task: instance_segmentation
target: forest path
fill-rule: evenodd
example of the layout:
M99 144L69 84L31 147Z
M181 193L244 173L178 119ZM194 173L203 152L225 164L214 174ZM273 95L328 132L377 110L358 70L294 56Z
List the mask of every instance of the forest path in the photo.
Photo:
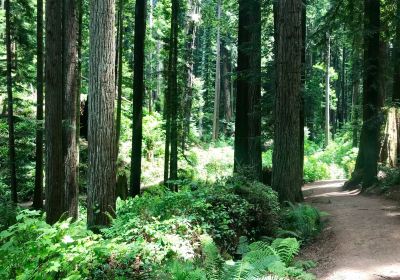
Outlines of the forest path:
M304 186L304 194L307 202L321 210L328 212L327 223L324 230L317 240L304 249L301 258L315 260L319 264L312 272L317 275L317 279L328 280L367 280L400 279L400 207L399 203L381 198L361 195L356 191L342 191L343 180L317 182Z

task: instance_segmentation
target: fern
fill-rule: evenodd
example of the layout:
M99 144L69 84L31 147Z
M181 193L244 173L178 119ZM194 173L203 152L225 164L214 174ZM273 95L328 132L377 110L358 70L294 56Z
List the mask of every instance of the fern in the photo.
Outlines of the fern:
M221 273L223 266L223 261L222 257L221 257L218 249L211 237L207 235L203 235L200 237L204 258L204 266L206 271L207 277L207 279L212 280L219 280L221 275Z
M245 252L241 261L233 262L228 262L225 266L224 274L222 279L244 280L279 279L285 279L289 277L306 280L314 279L312 275L305 273L302 267L298 267L290 266L295 256L299 252L300 246L299 242L293 238L288 238L284 239L276 239L270 244L260 241L247 245L244 241L241 245L241 251Z

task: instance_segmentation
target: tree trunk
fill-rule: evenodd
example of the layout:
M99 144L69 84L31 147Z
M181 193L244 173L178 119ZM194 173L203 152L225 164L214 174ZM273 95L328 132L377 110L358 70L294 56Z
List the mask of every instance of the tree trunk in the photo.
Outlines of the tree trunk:
M11 15L10 0L5 0L6 20L6 42L7 64L7 85L8 107L8 119L9 141L8 140L9 148L9 170L11 194L11 199L14 203L18 202L17 188L16 165L16 160L14 126L13 102L12 81L12 61L11 38Z
M234 168L235 172L243 172L257 180L262 180L261 136L261 9L259 0L239 0L239 23L238 46L238 73L237 88L236 111L234 158Z
M64 172L63 151L63 131L62 127L63 103L63 61L62 57L63 41L62 23L63 5L62 1L56 0L46 0L46 20L45 77L45 86L46 90L45 101L45 129L46 151L46 164L45 168L46 172L46 221L51 224L57 222L65 211L65 193L63 181Z
M218 10L217 14L218 28L217 26L216 58L216 63L215 86L215 95L214 104L213 127L213 134L212 138L214 141L218 139L219 135L219 119L220 109L221 81L221 44L220 33L221 11L221 0L218 0L217 9Z
M179 29L178 20L179 16L180 6L179 0L172 0L172 11L171 24L172 42L171 46L172 52L169 54L172 54L171 66L170 83L170 114L171 124L170 141L171 145L170 164L170 175L169 179L175 182L178 178L178 119L178 109L179 99L177 83L177 74L178 52L178 35ZM176 191L175 183L170 186Z
M397 6L396 8L395 29L395 34L393 46L393 62L394 66L393 81L393 94L392 99L393 103L399 103L400 101L400 0L397 0L396 2ZM395 105L398 106L398 104Z
M229 68L231 63L230 62L230 57L228 49L224 46L221 48L222 64L222 85L224 101L224 116L226 124L225 127L225 132L227 128L227 126L232 120L232 100L230 84L230 70Z
M78 197L79 191L77 177L78 166L77 131L77 96L79 91L78 84L78 45L79 25L78 4L76 0L64 0L64 13L63 40L64 44L63 55L64 92L63 107L63 134L64 170L64 186L66 199L65 203L67 214L75 220L78 216Z
M331 53L330 50L330 36L328 32L327 34L327 43L326 60L326 64L325 85L325 146L328 146L330 142L330 72L329 74L330 66L330 57Z
M300 113L301 101L302 51L302 27L302 6L302 0L289 0L287 1L277 1L276 6L277 13L276 78L275 126L272 182L272 186L279 194L280 201L286 201L295 202L299 197L299 193L301 190L301 166L298 164L301 152L300 145L300 122L299 117Z
M115 0L98 0L90 2L90 44L91 50L89 60L89 69L90 73L89 82L89 131L88 135L89 151L89 167L88 171L89 175L88 187L88 227L96 231L103 226L107 226L112 222L108 215L115 215L116 160L115 141L116 141L114 108L115 98L115 70L114 66L116 53L115 46Z
M194 52L196 45L196 41L197 23L193 19L189 19L187 25L187 32L186 36L187 40L186 47L186 85L185 96L182 104L184 116L183 124L182 147L183 154L186 148L186 143L190 133L191 118L191 114L193 101L193 91L194 73L193 75L194 67ZM191 1L190 14L194 14L199 12L198 7L197 1Z
M118 23L117 54L117 65L116 69L117 91L117 100L116 133L116 152L117 158L119 153L119 148L121 128L122 108L122 95L123 63L123 36L124 31L123 24L124 4L124 0L119 0L118 11Z
M380 72L379 74L380 66L379 56L380 54L380 0L364 0L365 18L364 29L368 32L364 32L364 74L363 97L363 125L361 131L359 153L357 159L356 166L351 179L345 185L346 188L353 188L362 182L362 186L363 190L375 184L377 180L377 165L379 154L379 140L381 123L380 100Z
M134 59L134 78L133 117L132 153L131 158L131 166L130 195L133 197L140 194L141 169L142 157L142 137L143 101L145 88L144 87L144 48L146 29L146 0L137 0L135 10L135 24Z
M37 122L36 133L36 153L35 176L35 186L33 200L33 208L38 210L43 208L43 77L43 32L43 0L37 0L37 74L37 112L36 118Z

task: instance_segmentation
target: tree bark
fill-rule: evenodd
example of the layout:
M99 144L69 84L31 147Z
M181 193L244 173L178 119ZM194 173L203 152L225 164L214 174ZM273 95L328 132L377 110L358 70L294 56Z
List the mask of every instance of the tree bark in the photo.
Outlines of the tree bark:
M64 177L65 201L66 211L68 211L68 216L77 219L78 215L78 199L79 191L77 178L78 168L77 127L77 98L79 90L78 85L78 45L79 25L78 4L77 0L64 0L63 39L64 44L63 55L64 94L63 105L63 142L64 164Z
M215 94L214 105L213 126L213 134L212 138L214 141L218 139L219 135L219 122L221 91L221 44L220 33L221 11L221 0L218 0L217 13L218 26L217 29L217 36L216 49L217 47L216 54L216 63L215 86Z
M134 78L133 117L133 126L132 145L131 166L130 195L133 197L140 194L141 165L142 159L142 137L143 101L145 88L144 85L144 48L146 29L146 0L136 0L135 17L135 24L134 71Z
M364 0L365 21L364 26L366 32L364 32L364 74L363 97L363 125L361 131L359 153L357 158L355 170L352 175L352 178L346 183L345 187L349 189L354 187L362 182L362 189L364 190L377 182L377 165L379 154L379 147L380 129L382 121L380 106L380 72L380 63L379 59L380 53L380 0Z
M98 231L101 227L110 225L111 220L108 215L115 216L116 158L115 144L116 140L114 107L115 103L115 67L114 67L116 52L115 47L115 0L99 0L90 2L90 45L89 70L90 74L89 81L89 131L88 135L89 149L88 211L88 228Z
M121 128L122 110L122 90L123 68L123 41L124 31L123 24L124 4L124 0L119 0L118 9L118 20L117 53L117 57L116 61L117 65L116 70L116 76L117 84L116 82L117 90L117 110L116 115L117 113L116 120L116 152L117 158L119 153L119 148Z
M170 164L170 175L169 179L172 181L176 181L178 178L178 114L179 94L178 96L177 75L178 53L178 37L179 27L178 20L180 8L179 0L172 0L172 13L171 22L172 42L171 46L172 52L172 61L170 79L171 79L170 86L170 101L171 105L170 110L171 125L170 140L171 145ZM176 191L175 183L170 186Z
M301 178L302 174L301 167L298 163L301 151L300 146L300 122L299 118L300 112L301 95L302 57L302 27L302 6L302 0L289 0L276 2L277 17L276 74L275 126L273 161L272 186L279 194L280 201L287 201L294 202L298 199L301 188Z
M330 58L331 54L330 37L329 33L327 33L327 39L326 64L325 85L325 146L328 146L330 142L330 91L330 72L329 74L330 66Z
M43 77L43 32L43 0L37 0L37 71L36 76L37 84L37 107L36 118L37 122L36 133L36 153L35 176L35 186L33 200L33 208L38 210L43 208Z
M63 41L62 23L63 5L62 1L56 0L46 0L46 23L45 66L45 86L46 90L45 101L45 128L46 150L46 185L46 189L45 193L46 197L46 221L51 224L57 222L65 211L65 194L63 180L64 173L63 150L63 128L62 120L63 110L63 61L62 57Z
M12 64L11 36L11 13L10 0L5 0L6 20L6 42L7 64L7 85L8 107L8 124L9 136L8 146L9 152L9 171L10 181L11 195L11 199L14 203L18 202L17 188L16 165L15 137L13 105Z
M393 93L392 100L395 104L400 102L400 0L397 0L396 3L397 7L396 8L395 29L395 34L393 46L393 62L394 66L393 81Z
M239 0L239 23L238 46L238 74L237 87L236 110L235 138L234 157L234 172L243 172L257 180L262 180L261 136L261 9L259 0Z

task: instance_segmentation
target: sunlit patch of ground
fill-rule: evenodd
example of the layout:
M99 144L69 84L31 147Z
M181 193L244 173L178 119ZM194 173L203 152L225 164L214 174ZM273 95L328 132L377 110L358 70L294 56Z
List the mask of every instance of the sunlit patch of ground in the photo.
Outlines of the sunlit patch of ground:
M312 244L303 251L303 258L315 260L318 264L317 268L313 271L319 280L369 280L400 279L400 208L398 203L377 197L360 195L358 191L344 191L342 187L345 181L324 181L311 184L304 187L304 192L307 202L329 213L328 223L320 237Z

